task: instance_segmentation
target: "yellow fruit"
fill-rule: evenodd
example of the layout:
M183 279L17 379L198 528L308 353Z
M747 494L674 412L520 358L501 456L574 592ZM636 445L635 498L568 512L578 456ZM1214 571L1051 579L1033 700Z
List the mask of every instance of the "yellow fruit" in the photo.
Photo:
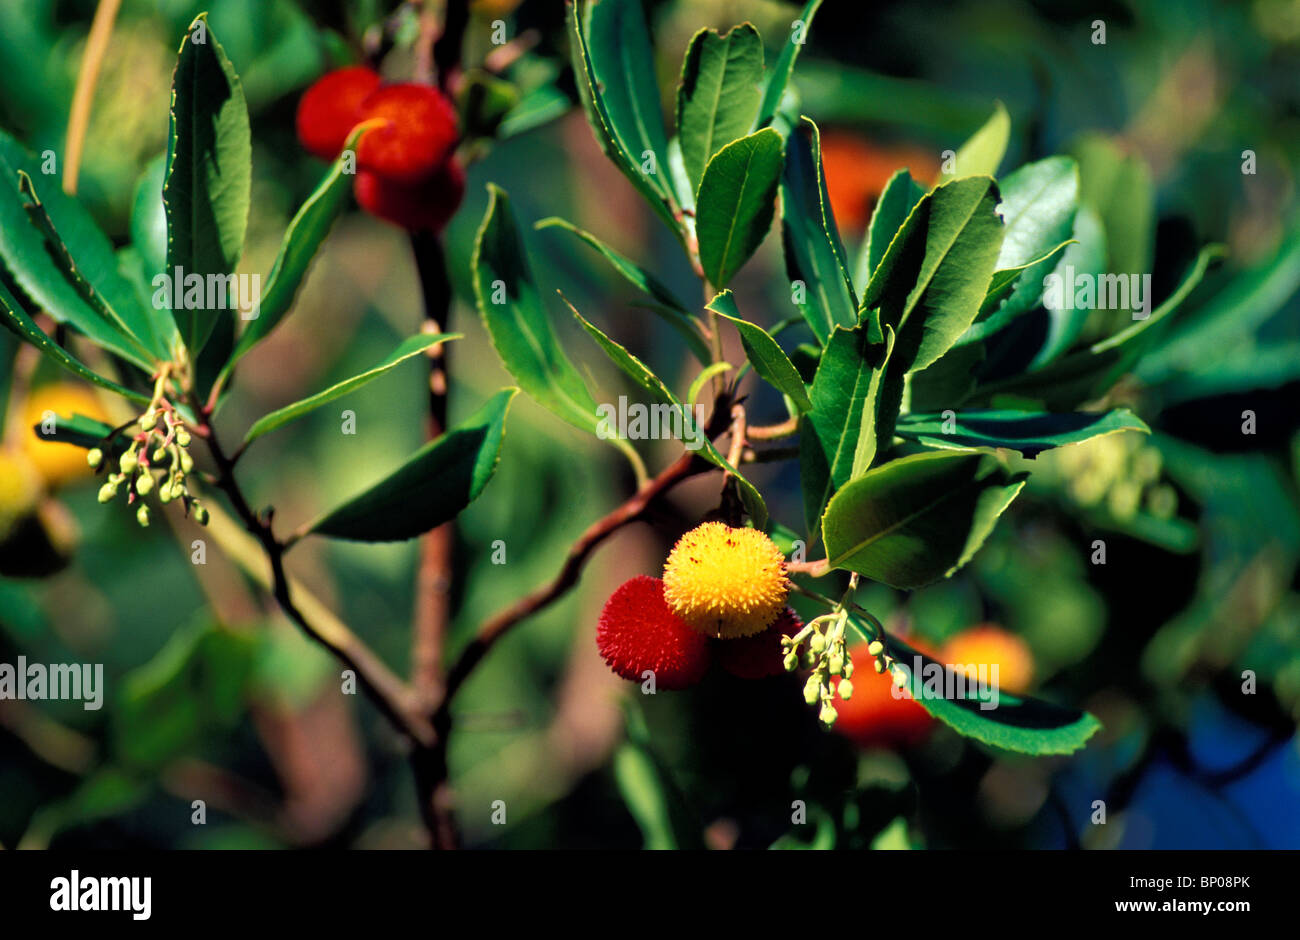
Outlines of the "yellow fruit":
M0 539L6 537L19 521L28 516L34 509L41 493L40 476L30 460L21 452L15 449L0 449Z
M784 611L789 585L785 575L784 559L779 549L764 533L752 528L733 528L718 522L707 522L684 534L670 553L664 568L664 593L671 610L695 629L710 636L725 638L748 636L762 632Z
M47 420L50 415L65 418L78 414L88 418L106 422L110 420L89 387L73 383L60 382L41 386L31 391L22 409L22 427L9 429L23 451L52 488L91 476L93 472L87 463L85 450L77 445L44 439L35 428Z

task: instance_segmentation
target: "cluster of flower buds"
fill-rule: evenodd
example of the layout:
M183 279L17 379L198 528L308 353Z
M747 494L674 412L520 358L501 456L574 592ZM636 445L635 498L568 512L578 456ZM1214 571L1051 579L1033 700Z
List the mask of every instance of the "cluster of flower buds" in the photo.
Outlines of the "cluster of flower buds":
M116 498L121 487L126 486L128 504L132 505L141 500L136 512L137 521L142 527L150 525L150 509L142 500L156 489L159 501L164 505L179 499L200 525L207 525L209 514L189 490L187 478L193 469L193 459L187 450L192 437L173 407L163 398L153 405L135 422L127 427L135 429L127 449L119 458L117 471L109 474L98 495L99 503L107 503ZM94 448L87 453L88 464L97 470L104 463L105 453L99 448Z
M804 698L809 706L819 706L819 719L828 729L834 726L838 716L835 704L836 697L846 701L852 697L853 663L848 651L845 635L849 612L842 609L813 619L795 636L782 638L783 663L786 670L791 672L802 666L811 671L804 687Z

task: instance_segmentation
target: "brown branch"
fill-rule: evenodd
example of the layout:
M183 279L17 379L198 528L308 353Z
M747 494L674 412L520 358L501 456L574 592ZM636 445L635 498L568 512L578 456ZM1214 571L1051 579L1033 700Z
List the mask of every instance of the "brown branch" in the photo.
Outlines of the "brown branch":
M253 511L234 476L232 462L224 452L211 426L205 425L197 429L206 441L217 468L216 484L226 495L239 520L260 546L268 568L254 574L271 593L289 618L311 638L329 650L354 672L363 691L394 726L418 746L433 742L433 729L424 711L417 707L411 690L361 639L337 621L321 622L321 618L309 619L293 600L293 582L286 573L283 560L285 545L274 536L269 514L264 518ZM212 512L209 527L221 526L221 519ZM224 533L225 541L231 541L229 533ZM202 412L195 403L196 412Z
M478 634L464 651L448 673L443 711L464 681L496 641L516 625L550 604L576 585L584 563L598 545L623 526L640 518L654 500L682 480L712 467L688 452L647 483L631 498L589 527L572 546L560 571L549 584L536 590L501 612L482 626Z
M455 541L454 523L446 522L421 537L412 637L412 685L422 705L431 713L442 699L442 657L450 614L450 593L452 585L452 559ZM442 246L437 236L430 233L417 233L411 239L425 306L424 333L442 333L450 313L452 293ZM429 350L429 413L427 435L429 440L438 439L446 430L448 381L443 343Z
M828 575L831 571L827 558L818 560L801 562L788 562L786 566L787 573L794 574L799 573L806 574L812 577L822 577Z
M778 424L766 426L751 426L748 430L748 439L754 441L777 440L795 435L798 431L798 418L793 416L785 421Z
M93 18L76 84L68 122L64 161L63 188L67 194L76 194L82 152L90 119L94 93L100 70L107 51L121 0L100 0Z

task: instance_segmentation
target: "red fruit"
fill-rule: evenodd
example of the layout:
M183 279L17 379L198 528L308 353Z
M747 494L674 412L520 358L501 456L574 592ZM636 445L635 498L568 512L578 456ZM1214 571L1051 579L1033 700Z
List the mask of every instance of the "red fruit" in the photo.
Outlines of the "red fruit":
M731 674L743 679L759 679L785 673L781 641L782 635L795 636L804 626L792 609L786 608L768 628L761 633L751 636L714 641L714 653L720 665Z
M354 193L359 204L369 213L411 231L427 230L437 232L443 229L462 201L465 191L466 180L464 171L453 157L430 177L414 185L401 183L386 178L376 173L362 170L357 173L354 183Z
M362 118L361 106L363 101L380 86L381 77L368 67L356 66L330 72L313 84L303 95L299 102L296 119L297 135L304 148L321 159L332 162L342 150L350 131Z
M894 695L895 686L888 671L878 674L874 671L873 658L864 642L849 650L855 667L852 679L853 692L849 701L835 700L838 717L833 729L863 747L894 747L917 743L926 736L934 722L933 717L915 700ZM918 651L930 653L914 642L909 641Z
M357 160L359 169L375 172L396 181L415 184L427 177L449 157L458 139L457 115L451 102L435 88L420 84L404 83L380 87L372 92L361 104L362 119L381 119L387 123L369 130L357 145Z
M633 578L621 585L608 600L601 614L597 632L597 644L603 658L614 672L625 679L640 682L646 669L654 673L656 688L681 689L697 683L706 673L709 663L709 638L694 630L671 611L664 599L662 580L643 575Z

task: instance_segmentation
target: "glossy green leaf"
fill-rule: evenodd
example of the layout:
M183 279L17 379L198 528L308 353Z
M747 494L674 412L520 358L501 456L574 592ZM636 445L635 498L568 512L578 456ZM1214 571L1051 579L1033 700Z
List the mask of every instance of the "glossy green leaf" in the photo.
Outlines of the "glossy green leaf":
M345 156L349 153L346 148L316 188L294 215L286 231L257 310L257 316L250 320L237 342L224 371L229 371L237 361L276 327L290 309L312 263L336 219L346 204L354 176L344 171ZM349 140L348 148L354 147L361 134L357 133Z
M807 0L798 18L790 24L789 32L766 80L759 109L757 123L760 127L771 122L776 115L787 87L798 56L806 42L813 20L823 0Z
M472 262L472 274L477 305L494 346L508 371L529 395L558 416L578 428L594 433L599 420L591 393L565 352L543 307L505 191L489 183L489 203L476 238Z
M7 134L0 132L0 257L15 283L32 301L36 307L144 371L151 370L150 359L109 320L92 308L56 265L43 236L30 219L19 186L19 171L27 174L62 242L87 280L115 307L140 309L140 300L131 285L120 273L111 243L81 204L61 191L57 176L42 174L42 163Z
M667 150L656 150L655 174L642 172L641 150L632 151L623 142L615 128L614 120L605 98L605 90L596 74L589 34L592 4L587 4L585 16L578 13L579 3L568 4L567 13L568 36L572 66L580 97L595 138L603 151L677 235L683 238L683 227L676 215L676 202L671 194L667 179L659 178L666 170L658 162L667 157ZM602 67L617 72L620 66L619 53L614 50L602 52ZM617 12L619 22L626 23L628 14L625 9ZM625 109L618 120L626 124L630 117ZM610 0L610 4L622 6L629 0ZM654 70L652 64L646 71L653 81Z
M141 261L141 266L146 282L152 285L157 275L166 271L167 235L167 216L162 194L166 171L166 153L149 162L138 180L132 202L130 224L131 244ZM154 333L163 340L161 345L164 350L171 350L178 337L175 323L168 306L149 303L148 308L154 323Z
M802 282L795 302L820 343L825 344L835 326L852 327L857 323L857 301L848 271L846 254L833 216L822 167L819 130L814 122L804 117L800 126L789 134L781 184L782 206L782 235L787 274L792 282Z
M717 152L707 166L698 191L696 225L701 263L708 282L717 289L723 288L754 252L767 234L775 211L774 203L782 167L782 140L778 131L768 128L733 142Z
M1116 273L1142 273L1150 271L1155 221L1155 191L1149 168L1140 157L1125 152L1116 144L1102 135L1083 136L1070 150L1078 162L1080 181L1080 203L1091 207L1101 220L1106 233L1107 257L1105 270Z
M730 472L737 486L741 501L757 528L765 528L769 518L766 504L757 490L716 448L699 422L692 416L690 411L661 379L639 359L588 321L570 303L570 309L580 324L615 364L641 387L649 392L661 402L681 415L683 423L683 444L690 449L696 449L699 455L721 469ZM685 425L689 421L692 428L688 431Z
M81 378L138 402L147 403L149 396L128 389L95 373L58 345L39 329L4 285L0 281L0 323L69 371Z
M879 449L882 425L879 421L880 389L894 341L892 328L887 327L885 339L878 343L871 342L866 325L849 330L837 327L825 347L811 388L812 409L801 421L801 472L806 516L814 539L819 527L823 511L834 492L855 477L866 472ZM892 427L892 420L882 423Z
M712 300L708 307L732 323L736 327L747 356L757 374L791 399L799 411L809 411L812 407L805 385L789 358L773 338L762 328L740 317L730 291L725 291Z
M1063 279L1071 274L1085 274L1096 278L1105 273L1107 250L1105 231L1095 212L1087 205L1080 207L1076 215L1073 228L1073 243L1067 246L1053 273ZM1083 329L1091 311L1062 305L1044 310L1047 320L1047 334L1028 367L1029 371L1039 369L1056 359L1072 347Z
M1011 449L1031 458L1045 450L1088 440L1099 436L1127 431L1151 432L1148 426L1124 407L1100 413L1084 412L1059 413L994 410L964 410L951 413L950 418L943 413L905 414L898 419L896 435L932 447L948 449L962 449L986 447Z
M879 437L887 441L892 434L893 418L900 408L906 373L924 370L948 351L976 318L990 283L1004 228L994 210L999 196L996 186L989 177L971 177L940 186L918 202L874 271L861 304L870 327L870 311L878 311L880 322L895 329L896 339L881 390Z
M1005 107L1000 101L995 104L994 114L956 151L954 162L954 173L942 175L941 182L973 176L996 176L1007 149L1010 133L1010 119Z
M382 542L412 539L454 518L479 495L495 472L504 435L505 416L517 389L509 388L498 392L473 414L421 448L397 470L315 522L306 530L310 533L357 541Z
M676 119L687 182L696 190L709 161L722 147L750 133L758 113L763 65L763 46L757 30L749 22L734 27L724 35L709 29L701 29L691 40L684 59L677 97Z
M1022 273L1010 295L996 312L1012 316L1037 306L1043 292L1043 278L1055 267L1054 251L1071 239L1078 202L1078 176L1076 163L1068 157L1056 156L1021 167L998 182L1002 200L998 210L1005 226L1001 249L996 262L997 270L1020 269Z
M614 250L590 233L561 218L551 217L535 223L535 229L560 228L570 232L599 252L617 273L656 302L648 307L663 317L683 338L692 352L702 364L707 364L712 357L697 319L689 313L685 305L651 272Z
M42 439L53 442L67 443L87 449L103 446L114 430L110 425L76 413L69 415L57 415L49 434L40 423L32 427L33 433Z
M95 313L112 326L147 361L154 357L149 347L154 343L150 320L134 294L129 295L121 313L108 303L80 269L54 225L34 188L33 180L21 169L18 173L20 193L25 201L25 208L33 224L43 237L48 251L60 272Z
M930 657L918 652L896 637L888 636L884 642L890 655L902 664L912 698L933 715L964 736L996 748L1032 755L1070 754L1082 748L1101 725L1090 713L989 687L982 689L964 674L955 672Z
M1025 474L1013 476L992 457L979 454L951 453L923 453L894 460L870 471L841 488L831 500L823 518L823 537L830 566L845 568L900 589L913 589L951 575L971 558L991 532L997 520L1024 484Z
M1137 362L1147 342L1147 331L1170 315L1200 282L1211 262L1223 254L1222 246L1214 245L1203 248L1180 284L1168 298L1152 311L1148 318L1136 321L1113 336L1057 360L1041 369L983 385L976 389L972 402L988 402L1000 394L1039 401L1049 410L1066 411L1097 398L1111 387L1120 376Z
M194 19L182 43L173 80L167 169L163 192L168 221L167 270L174 273L179 267L185 276L225 275L235 269L242 251L248 215L251 184L251 137L243 90L231 64L203 15ZM220 318L232 318L232 311L181 308L171 310L181 338L195 361Z
M854 274L855 283L865 289L893 239L900 230L915 206L925 196L925 190L913 180L907 169L901 169L893 174L882 191L872 214L866 235L861 247Z
M403 362L424 352L432 346L461 337L461 334L421 334L406 339L391 353L370 369L335 384L324 390L264 416L254 423L245 436L245 444L357 389L382 376Z
M661 109L661 103L649 30L640 0L594 0L585 7L589 57L593 77L603 100L611 129L634 164L641 165L653 154L654 166L645 176L651 187L671 201L671 188L665 170L668 142Z

